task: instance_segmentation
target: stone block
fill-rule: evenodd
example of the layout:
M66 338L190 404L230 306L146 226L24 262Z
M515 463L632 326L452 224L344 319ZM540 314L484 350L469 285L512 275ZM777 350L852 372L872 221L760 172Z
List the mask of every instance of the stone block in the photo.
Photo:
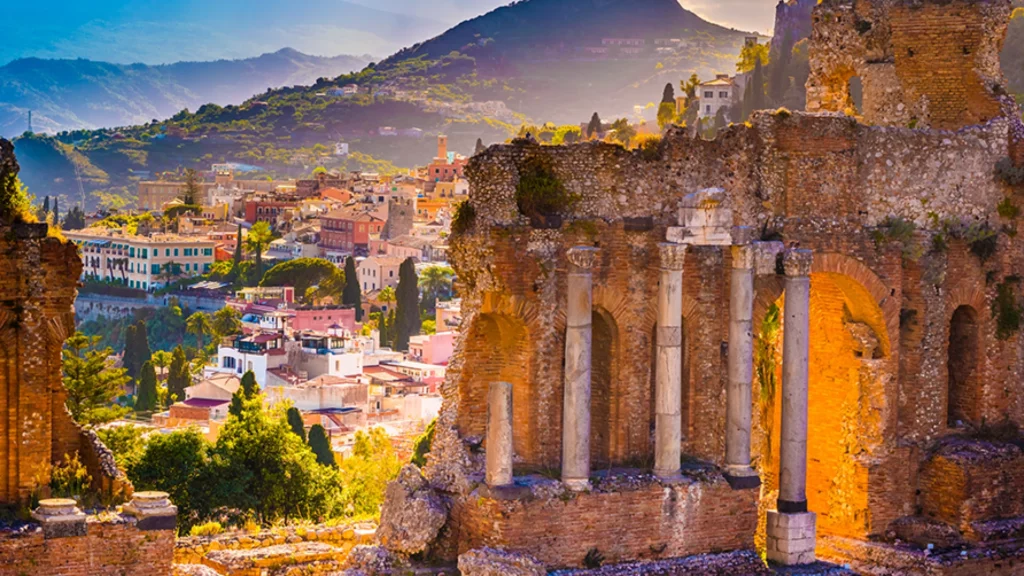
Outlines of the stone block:
M76 501L68 499L48 499L40 501L38 508L31 514L32 518L38 521L42 527L45 538L50 539L83 536L87 534L86 515L76 507Z
M770 562L785 565L797 565L815 562L816 528L816 515L812 512L789 514L772 510L767 512L767 557Z
M463 576L544 576L547 572L545 565L529 556L491 548L482 548L469 551L459 556L458 561L458 569Z

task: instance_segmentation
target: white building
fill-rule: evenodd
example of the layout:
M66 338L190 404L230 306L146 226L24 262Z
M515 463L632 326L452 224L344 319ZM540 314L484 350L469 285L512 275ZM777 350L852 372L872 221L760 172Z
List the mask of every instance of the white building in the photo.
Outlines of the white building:
M716 79L700 84L698 88L699 110L698 118L715 118L721 108L728 108L741 96L737 92L737 86L733 79L726 74L718 74Z

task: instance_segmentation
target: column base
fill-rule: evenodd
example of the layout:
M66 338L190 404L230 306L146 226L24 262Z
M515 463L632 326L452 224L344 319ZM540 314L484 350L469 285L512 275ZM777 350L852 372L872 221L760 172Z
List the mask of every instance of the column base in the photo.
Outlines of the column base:
M671 484L682 481L683 477L680 469L672 470L654 470L654 475L663 483Z
M725 478L733 490L745 490L759 488L761 484L760 478L756 470L749 466L726 466L724 473Z
M569 490L579 492L591 490L592 487L588 479L563 479L562 481Z
M770 509L767 513L767 558L770 562L786 566L809 564L816 561L815 551L816 539L816 516L814 512L792 513L785 513Z

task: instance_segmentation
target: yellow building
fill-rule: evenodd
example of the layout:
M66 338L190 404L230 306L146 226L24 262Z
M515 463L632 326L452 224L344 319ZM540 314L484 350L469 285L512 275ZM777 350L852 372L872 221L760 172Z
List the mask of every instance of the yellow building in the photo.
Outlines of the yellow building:
M120 229L88 228L82 230L65 231L65 236L78 246L84 266L82 278L119 282L129 287L149 291L158 289L177 279L195 276L209 272L215 260L216 242L205 238L180 236L173 234L155 234L151 236L127 235Z

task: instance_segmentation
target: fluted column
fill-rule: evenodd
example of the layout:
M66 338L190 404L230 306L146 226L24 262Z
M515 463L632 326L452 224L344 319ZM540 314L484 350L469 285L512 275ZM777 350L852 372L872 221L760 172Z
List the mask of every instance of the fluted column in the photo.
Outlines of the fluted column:
M567 289L568 301L566 313L565 368L562 439L562 480L570 489L579 490L589 487L590 465L590 423L592 328L592 278L591 269L596 259L598 250L590 247L575 247L568 251L569 268Z
M490 384L487 407L488 411L486 459L486 482L488 486L493 487L510 486L513 482L513 469L512 384L505 382L495 382Z
M682 384L682 274L687 246L668 243L659 245L661 268L658 301L655 378L655 474L665 479L677 476L680 472L682 429L681 414Z
M761 483L757 473L751 466L752 389L753 377L753 328L752 324L754 295L754 250L750 244L732 246L732 264L730 288L730 313L728 359L727 415L726 430L726 478L734 489L746 489L758 487Z
M807 250L789 250L783 254L785 281L782 399L780 441L780 479L777 511L769 511L767 527L767 559L786 565L805 564L815 561L816 515L807 511L806 490L809 357L810 278L813 254Z

